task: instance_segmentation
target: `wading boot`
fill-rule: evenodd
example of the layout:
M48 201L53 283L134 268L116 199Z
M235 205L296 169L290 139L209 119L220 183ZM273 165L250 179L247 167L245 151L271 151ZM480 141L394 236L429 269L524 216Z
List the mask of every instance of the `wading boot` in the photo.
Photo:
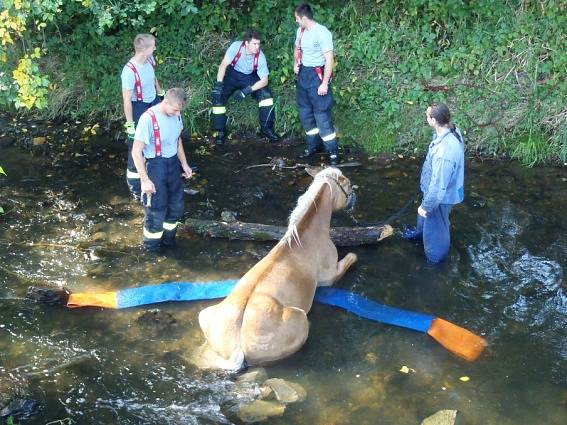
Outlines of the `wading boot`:
M214 143L219 146L224 144L226 141L226 135L224 131L218 131L214 133Z
M337 166L340 162L340 158L338 154L339 153L332 153L334 154L330 154L330 165L333 166Z
M316 155L317 151L316 150L306 149L296 157L299 159L313 159Z
M278 142L281 138L281 136L276 133L271 129L267 128L265 128L260 131L261 135L265 137L270 141L268 142Z
M298 156L299 159L314 159L318 151L322 145L322 141L318 134L309 135L309 133L306 137L306 142L307 146L303 153Z
M402 232L401 235L402 238L409 241L421 241L422 239L422 233L418 231L416 227L414 226L406 226Z

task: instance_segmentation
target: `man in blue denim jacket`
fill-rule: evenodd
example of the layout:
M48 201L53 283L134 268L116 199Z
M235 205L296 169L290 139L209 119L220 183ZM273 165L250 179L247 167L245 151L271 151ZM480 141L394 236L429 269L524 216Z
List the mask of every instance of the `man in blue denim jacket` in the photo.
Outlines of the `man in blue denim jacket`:
M424 250L427 260L432 263L439 263L447 257L450 246L450 225L449 216L453 205L460 203L464 200L464 145L461 132L451 121L450 111L447 106L441 103L436 103L427 109L427 122L434 130L433 140L430 145L421 173L420 186L423 196L422 202L418 209L417 228L406 230L403 235L407 239L419 240L423 238Z

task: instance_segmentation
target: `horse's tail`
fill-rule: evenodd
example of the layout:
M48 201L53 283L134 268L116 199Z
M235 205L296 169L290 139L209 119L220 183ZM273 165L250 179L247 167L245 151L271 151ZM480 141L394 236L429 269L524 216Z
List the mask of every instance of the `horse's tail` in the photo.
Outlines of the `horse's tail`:
M233 354L228 359L221 356L216 352L212 348L207 342L205 344L196 349L192 350L190 357L190 361L196 366L202 369L221 369L229 371L237 371L245 368L246 363L242 350L235 350Z

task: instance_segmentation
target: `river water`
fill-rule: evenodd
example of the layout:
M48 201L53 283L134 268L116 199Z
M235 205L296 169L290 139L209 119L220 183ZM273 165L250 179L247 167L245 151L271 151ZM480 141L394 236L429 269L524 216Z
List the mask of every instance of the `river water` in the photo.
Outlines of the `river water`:
M466 200L452 212L453 244L448 263L435 267L425 264L421 247L395 235L377 245L353 248L360 261L337 285L386 304L440 316L486 337L490 347L474 364L455 357L425 334L372 322L328 306L315 305L310 313L310 338L299 353L266 368L268 375L298 383L308 391L306 401L289 405L283 416L266 421L275 424L416 424L441 409L458 409L461 424L567 424L567 221L567 169L555 167L526 169L514 163L472 160L467 163ZM0 219L0 401L31 398L39 403L31 416L17 422L33 424L57 423L186 424L220 424L241 423L236 414L239 405L257 396L257 388L236 386L233 374L200 370L187 359L203 341L197 322L197 313L211 302L176 303L117 311L40 306L24 298L28 285L64 285L73 291L112 290L167 281L204 281L240 277L271 248L274 244L205 239L180 229L178 249L165 256L148 255L140 249L142 213L140 206L130 201L122 173L124 145L103 135L85 141L77 154L35 153L4 145L0 163L8 175L0 177L0 202L7 212ZM268 157L293 157L302 146L272 146L257 140L236 141L221 150L212 151L201 141L185 143L190 162L199 166L199 175L189 185L201 194L186 197L187 217L218 219L223 209L233 210L242 221L284 225L297 199L311 181L301 169L244 168L269 161ZM414 196L418 185L421 158L396 158L386 161L357 156L362 165L342 169L358 188L357 221L378 221L392 215ZM416 203L393 224L397 226L415 221ZM353 226L352 217L340 212L333 219L334 225ZM61 127L52 133L51 141L66 137Z

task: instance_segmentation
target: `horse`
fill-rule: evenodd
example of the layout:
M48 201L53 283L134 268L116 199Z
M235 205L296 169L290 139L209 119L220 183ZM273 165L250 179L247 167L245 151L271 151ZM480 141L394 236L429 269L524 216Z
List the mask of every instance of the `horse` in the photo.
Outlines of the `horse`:
M357 260L357 256L351 252L338 262L338 252L330 237L330 220L333 212L353 206L356 197L350 181L338 168L329 167L317 173L313 171L309 173L314 179L305 193L299 197L296 208L291 213L286 233L273 249L241 278L230 294L220 303L206 308L199 313L199 323L206 340L208 367L235 370L247 365L259 365L274 362L292 355L300 349L307 339L309 330L308 314L311 308L317 286L329 286L338 281Z

